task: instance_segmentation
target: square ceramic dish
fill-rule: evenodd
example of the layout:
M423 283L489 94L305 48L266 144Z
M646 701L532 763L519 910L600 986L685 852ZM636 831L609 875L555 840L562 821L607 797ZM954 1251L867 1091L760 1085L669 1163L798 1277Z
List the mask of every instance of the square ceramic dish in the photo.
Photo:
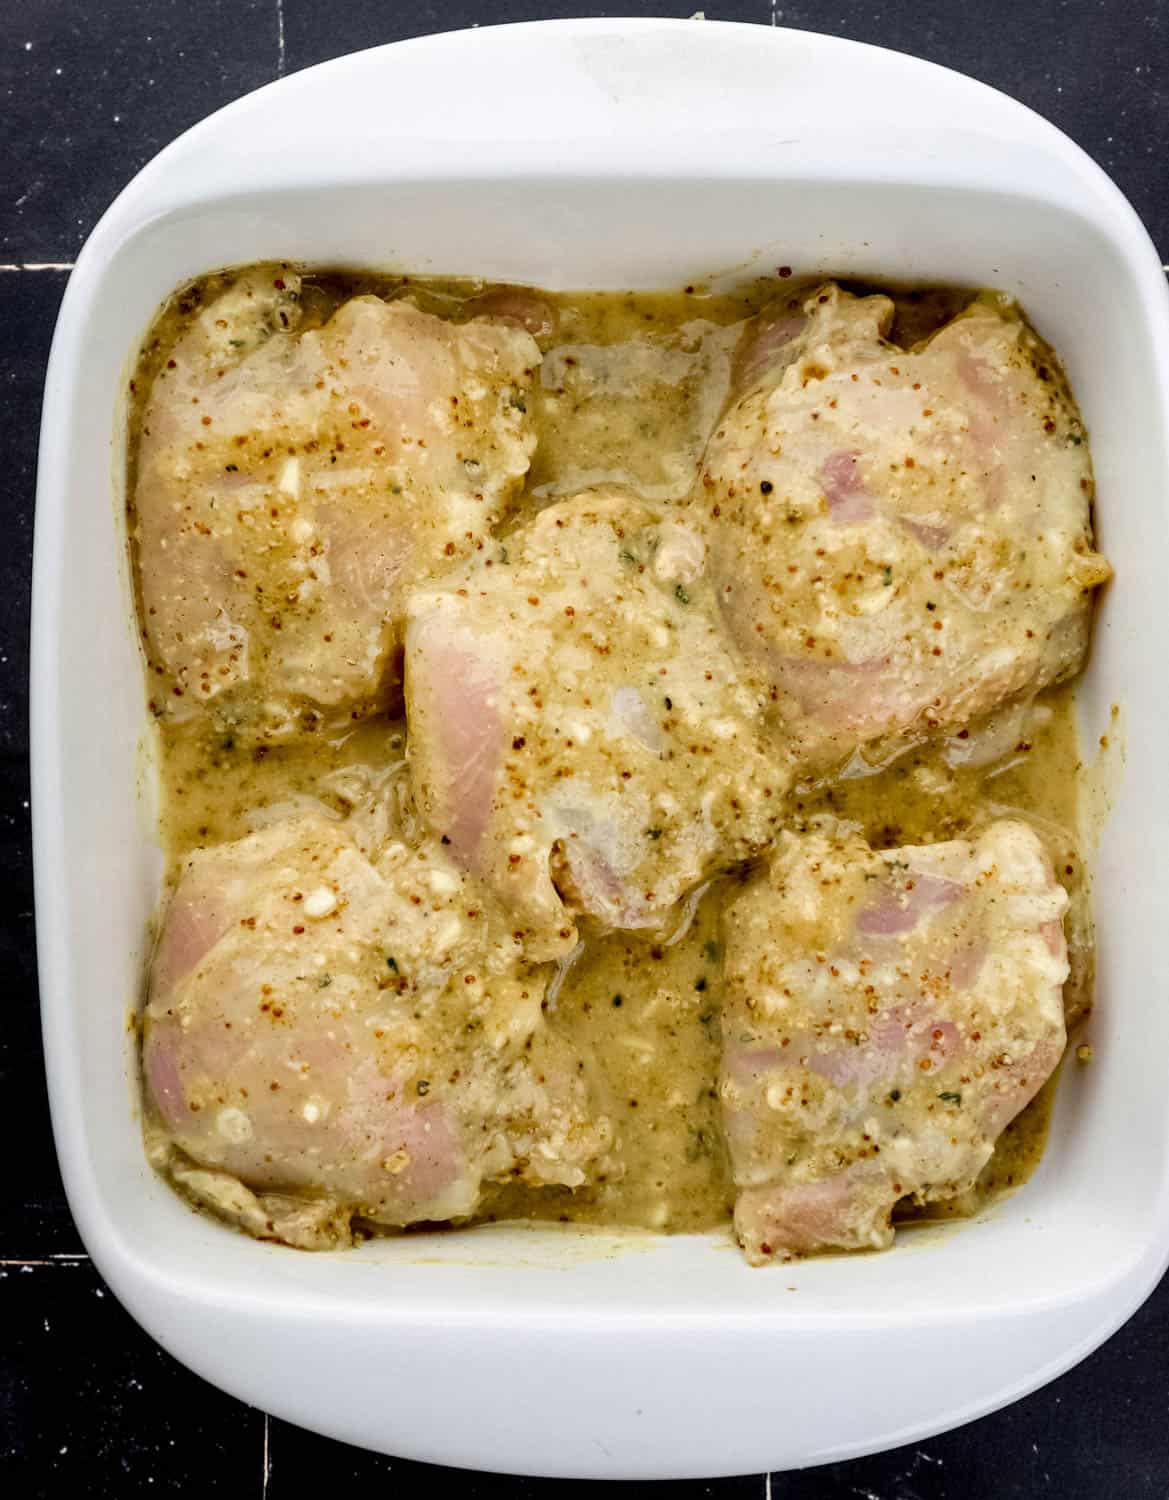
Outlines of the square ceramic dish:
M1068 1368L1117 1328L1154 1286L1169 1251L1169 911L1169 795L1163 655L1169 645L1169 309L1163 276L1145 231L1112 183L1055 128L988 88L905 56L814 35L696 22L577 21L456 33L347 57L274 84L214 116L165 150L115 202L85 247L65 295L47 382L37 511L33 670L33 773L42 1008L56 1138L72 1209L95 1262L132 1314L180 1360L239 1397L307 1427L390 1453L465 1466L562 1476L703 1476L805 1465L918 1439L1008 1402ZM129 361L158 304L183 279L221 266L273 257L525 282L555 288L668 287L736 267L994 285L1017 294L1064 358L1093 436L1103 547L1116 565L1081 698L1086 736L1096 736L1119 702L1128 752L1095 864L1100 973L1094 1065L1064 1077L1048 1154L1027 1189L970 1223L906 1238L890 1253L750 1271L722 1235L657 1238L509 1227L378 1241L352 1253L308 1255L250 1240L190 1211L145 1165L136 1114L136 1066L125 1018L139 988L146 923L158 897L160 865L149 809L148 729L128 578L123 518L123 401Z

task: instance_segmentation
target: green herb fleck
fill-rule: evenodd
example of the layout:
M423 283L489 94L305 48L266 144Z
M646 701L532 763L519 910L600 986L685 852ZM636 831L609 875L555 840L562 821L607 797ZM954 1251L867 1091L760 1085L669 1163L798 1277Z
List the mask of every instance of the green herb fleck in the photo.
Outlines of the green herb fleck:
M719 944L714 941L709 941L704 944L703 952L705 956L710 963L717 963L721 957L721 949Z
M509 563L509 555L507 547L501 544L500 549L500 555L499 559L500 563L505 565Z
M636 554L627 548L622 548L619 552L619 560L626 565L633 566L639 564L639 559Z
M612 998L612 1006L615 1008L620 1008L623 1003L623 996L619 993Z
M509 399L509 406L514 410L526 415L527 409L526 404L520 396L516 394L512 394Z
M890 586L892 582L893 572L891 565L885 565L883 569L883 586Z
M324 973L318 978L317 985L318 989L325 989L331 986L333 982L333 976L328 973Z
M654 841L659 840L662 836L663 830L659 827L652 827L645 830L647 837Z
M225 472L232 473L238 472L238 464L230 463L225 466Z
M690 597L683 585L680 582L675 589L675 598L684 605L690 603Z
M888 1096L889 1102L896 1103L901 1099L901 1090L894 1088Z
M398 973L399 969L396 959L392 956L387 956L386 961L387 967L391 972Z
M707 981L705 977L700 977L694 984L694 989L699 992L705 991L707 987Z
M424 1096L430 1091L430 1084L428 1080L422 1079L416 1083L416 1090L419 1096Z
M962 1097L960 1092L952 1091L945 1091L938 1094L939 1099L949 1104L960 1105L962 1101Z

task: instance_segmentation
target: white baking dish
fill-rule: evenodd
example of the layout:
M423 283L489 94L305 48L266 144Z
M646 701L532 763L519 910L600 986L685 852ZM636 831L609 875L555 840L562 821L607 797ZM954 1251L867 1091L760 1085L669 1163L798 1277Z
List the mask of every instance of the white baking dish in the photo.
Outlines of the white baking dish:
M1127 1319L1155 1283L1169 1251L1169 790L1163 657L1169 644L1169 310L1163 276L1144 230L1111 182L1059 132L1001 94L916 60L822 36L699 22L574 21L459 33L351 56L277 83L204 122L156 158L110 209L84 249L64 299L47 379L37 513L33 659L33 756L38 928L45 1038L56 1138L71 1205L93 1259L125 1305L177 1358L239 1397L308 1427L394 1454L469 1466L562 1476L702 1476L811 1464L917 1439L1002 1405L1067 1369ZM1128 753L1095 866L1100 944L1094 1066L1067 1070L1046 1160L1026 1190L969 1225L907 1237L888 1254L749 1271L722 1235L662 1239L509 1228L381 1241L354 1253L312 1256L254 1242L192 1213L145 1165L135 1113L135 1063L125 1017L138 988L146 923L158 895L159 860L142 794L146 717L121 521L123 389L131 354L161 299L186 276L267 257L481 276L558 287L665 287L738 266L747 275L778 265L886 278L991 284L1016 292L1064 357L1090 426L1099 483L1101 542L1117 567L1081 696L1087 735L1097 736L1119 701Z

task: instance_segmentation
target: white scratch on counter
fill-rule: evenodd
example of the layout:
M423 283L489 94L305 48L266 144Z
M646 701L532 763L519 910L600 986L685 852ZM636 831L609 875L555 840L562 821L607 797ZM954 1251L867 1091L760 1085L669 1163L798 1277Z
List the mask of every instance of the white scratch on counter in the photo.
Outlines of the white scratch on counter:
M262 1470L262 1500L266 1500L271 1472L270 1453L270 1417L266 1414L264 1415L263 1436Z
M22 1270L30 1270L36 1267L50 1266L56 1264L79 1264L87 1262L89 1257L83 1254L57 1254L46 1258L14 1259L0 1259L0 1267L18 1267Z
M0 272L39 271L72 271L74 267L74 262L24 262L22 263L0 263Z
M277 66L277 76L282 78L285 74L286 55L285 50L285 32L283 0L276 0L277 36L278 53Z

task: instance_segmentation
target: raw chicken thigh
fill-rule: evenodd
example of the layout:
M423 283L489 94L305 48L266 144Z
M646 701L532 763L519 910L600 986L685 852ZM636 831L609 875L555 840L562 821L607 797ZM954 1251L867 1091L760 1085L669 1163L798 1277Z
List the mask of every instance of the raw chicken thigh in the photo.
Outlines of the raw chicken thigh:
M518 493L535 443L525 400L541 356L533 338L511 321L478 318L456 326L403 301L360 296L343 304L323 326L300 332L299 278L270 269L245 275L198 315L157 377L143 418L135 495L135 530L148 649L157 679L154 709L177 717L210 703L219 723L248 738L280 737L325 721L349 720L386 705L396 683L404 588L448 559L478 550Z
M598 490L555 505L464 571L411 596L406 637L408 756L420 811L460 865L481 875L514 917L517 933L532 958L567 952L577 940L573 917L585 912L609 928L657 927L677 902L712 872L760 851L777 833L788 774L762 740L763 700L740 671L725 642L707 579L704 545L694 532L617 492Z
M435 847L414 852L393 843L374 861L360 853L344 824L313 814L190 856L166 915L152 971L145 1025L144 1068L150 1096L165 1134L185 1155L169 1163L176 1181L256 1233L310 1246L346 1238L353 1215L388 1227L474 1214L489 1183L518 1180L533 1187L585 1184L609 1145L610 1127L586 1096L582 1065L542 1019L545 978L519 962L514 942L490 900Z
M1021 822L1001 820L973 839L875 852L853 833L784 834L770 865L727 910L721 1097L737 1193L734 1224L749 1260L783 1259L828 1248L880 1248L890 1244L892 1207L905 1196L922 1203L952 1197L971 1189L1003 1129L1053 1073L1066 1043L1061 989L1069 971L1061 919L1068 903L1037 835Z
M1082 428L1052 358L1006 300L985 296L911 352L885 342L894 304L883 296L856 298L829 284L798 303L761 316L740 352L735 396L709 446L694 503L711 537L711 565L724 615L740 648L764 671L780 731L805 765L825 770L868 746L867 761L878 763L914 739L961 725L1080 670L1087 649L1093 589L1109 576L1108 564L1092 550L1090 462Z

